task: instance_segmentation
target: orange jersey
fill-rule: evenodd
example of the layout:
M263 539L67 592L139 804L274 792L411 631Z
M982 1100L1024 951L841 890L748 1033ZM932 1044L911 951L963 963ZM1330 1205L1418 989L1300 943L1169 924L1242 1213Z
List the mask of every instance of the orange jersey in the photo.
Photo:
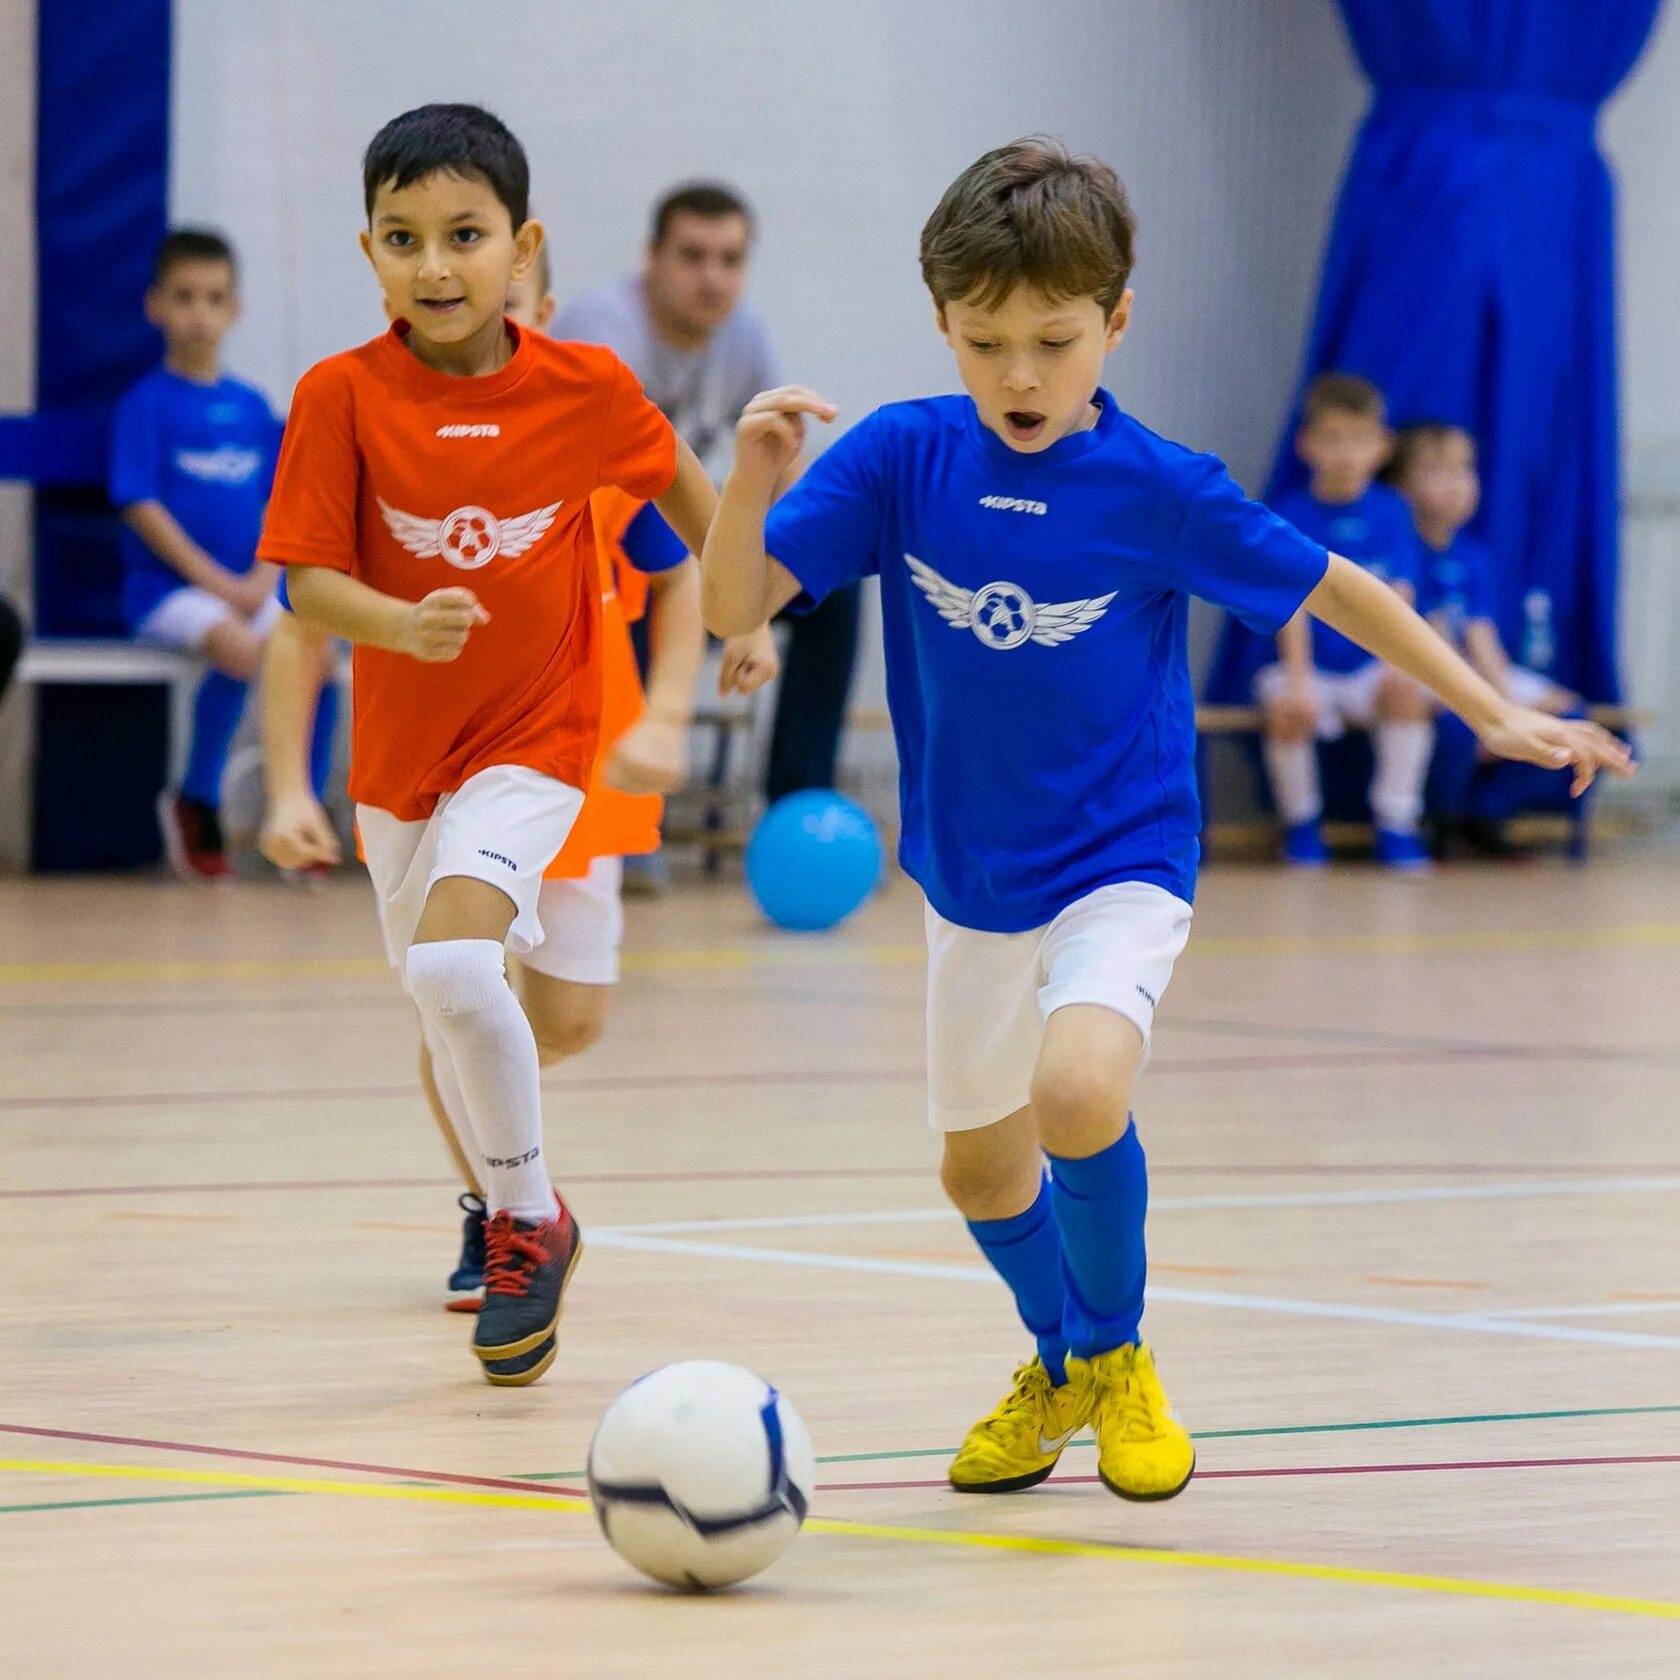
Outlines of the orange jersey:
M595 858L638 855L658 850L663 801L658 795L632 795L606 785L604 774L612 749L643 715L644 697L621 592L625 578L640 580L642 595L647 594L647 575L635 569L623 550L623 536L643 503L619 490L598 490L591 500L600 565L601 601L602 702L599 755L583 808L560 854L545 872L545 878L581 879Z
M493 765L521 765L585 789L595 766L602 709L603 630L592 494L607 485L644 499L663 494L675 477L675 434L611 351L518 331L512 356L499 372L476 378L450 377L424 365L403 346L400 329L315 365L296 388L259 555L272 563L327 566L407 601L452 584L471 588L489 615L455 661L435 665L363 645L354 649L351 797L407 821L428 817L440 797Z

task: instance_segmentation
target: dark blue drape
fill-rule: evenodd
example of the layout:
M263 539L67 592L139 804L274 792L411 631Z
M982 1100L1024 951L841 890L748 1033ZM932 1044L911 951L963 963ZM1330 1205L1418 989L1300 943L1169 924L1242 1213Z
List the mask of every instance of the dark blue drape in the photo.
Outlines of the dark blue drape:
M110 412L120 394L158 359L158 336L144 321L142 300L166 217L171 59L171 0L38 0L37 208L37 415L0 431L0 471L36 478L36 631L43 635L122 635L117 527L103 492ZM152 804L167 771L165 694L157 688L52 685L39 690L32 862L41 871L117 867L154 861L160 848Z
M1615 634L1618 475L1612 183L1594 139L1597 110L1638 59L1661 0L1339 0L1359 62L1375 88L1373 104L1358 135L1332 226L1302 383L1329 367L1364 374L1384 389L1396 422L1435 417L1466 426L1481 443L1484 499L1477 525L1498 561L1500 625L1511 653L1597 700L1619 698ZM1208 687L1215 700L1242 701L1265 650L1235 627L1226 631ZM1290 425L1280 448L1271 493L1300 482Z

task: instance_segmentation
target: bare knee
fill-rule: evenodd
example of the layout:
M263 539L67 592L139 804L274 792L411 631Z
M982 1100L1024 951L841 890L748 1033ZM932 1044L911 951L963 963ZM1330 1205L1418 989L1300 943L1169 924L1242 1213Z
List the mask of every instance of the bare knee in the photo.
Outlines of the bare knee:
M254 679L260 667L263 642L243 620L230 617L217 624L207 635L200 650L204 658L219 671L239 681L249 682Z
M1041 1067L1033 1083L1032 1106L1043 1148L1053 1156L1078 1159L1094 1154L1112 1144L1125 1130L1130 1107L1130 1080L1099 1064L1064 1062L1054 1066Z
M1408 723L1429 721L1433 712L1433 703L1427 691L1413 679L1398 672L1391 672L1384 679L1377 696L1377 714L1383 721Z
M521 996L536 1040L540 1065L547 1067L574 1058L595 1045L603 1035L607 1018L610 987L565 982L526 972Z
M1292 745L1310 741L1315 738L1317 722L1315 715L1303 708L1292 708L1270 705L1264 709L1262 722L1265 735L1271 740L1283 744Z
M598 1042L603 1033L604 1023L596 1020L585 1019L551 1024L536 1037L539 1063L544 1067L549 1067L578 1056Z
M940 1172L942 1185L953 1204L968 1220L1008 1219L1026 1211L1037 1198L1044 1166L1027 1110L1006 1120L974 1131L947 1133Z

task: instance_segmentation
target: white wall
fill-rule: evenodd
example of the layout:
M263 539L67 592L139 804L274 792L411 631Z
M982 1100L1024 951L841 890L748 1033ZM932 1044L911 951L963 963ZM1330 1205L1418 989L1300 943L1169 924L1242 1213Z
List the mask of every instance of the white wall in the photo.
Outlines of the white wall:
M1680 197L1674 186L1680 163L1680 14L1669 0L1644 58L1605 113L1600 138L1618 180L1624 525L1621 641L1624 677L1631 699L1658 716L1643 738L1643 776L1621 796L1649 807L1680 798L1680 620L1680 315L1676 279L1680 271Z
M1113 375L1128 405L1158 427L1224 453L1247 479L1263 470L1303 332L1328 200L1360 97L1329 0L1040 0L1029 8L1009 0L492 0L465 10L458 1L178 0L173 214L225 224L245 251L249 316L233 347L234 363L281 397L309 362L380 329L373 289L359 252L359 153L381 121L420 101L452 97L490 104L522 135L533 161L534 202L549 225L561 296L636 264L650 204L676 178L711 173L738 182L758 205L764 232L754 285L791 371L832 391L853 416L885 400L951 388L953 375L916 272L918 228L950 177L988 145L1042 129L1113 160L1132 190L1142 224L1136 326Z
M1124 404L1161 431L1222 454L1251 488L1263 477L1301 349L1329 204L1362 99L1331 0L1034 0L617 0L483 0L469 26L459 0L178 0L173 215L223 224L244 252L248 316L231 349L233 365L283 398L306 365L381 328L371 280L358 250L360 151L383 120L428 99L469 99L495 108L524 140L533 162L533 202L549 229L560 297L637 265L651 203L676 179L709 174L735 181L757 205L763 232L751 291L770 321L789 374L826 390L853 419L883 401L954 388L949 354L933 330L915 259L919 229L949 179L983 150L1029 131L1047 131L1113 162L1129 186L1141 224L1135 325L1109 376ZM853 699L868 708L885 702L878 639L870 624ZM879 786L886 742L861 736L849 746L851 769ZM1197 658L1206 657L1214 619L1197 618Z

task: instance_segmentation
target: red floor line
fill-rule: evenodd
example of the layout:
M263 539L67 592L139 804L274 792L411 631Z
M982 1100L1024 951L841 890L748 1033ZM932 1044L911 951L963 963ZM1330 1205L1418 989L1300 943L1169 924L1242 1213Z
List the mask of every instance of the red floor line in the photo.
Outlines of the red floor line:
M1508 1176L1526 1180L1545 1177L1680 1176L1680 1162L1586 1162L1573 1164L1489 1163L1166 1163L1150 1161L1157 1191L1174 1176L1204 1175L1237 1179L1269 1177L1383 1177L1438 1178ZM104 1198L134 1195L227 1195L272 1192L352 1192L403 1189L458 1189L457 1180L441 1176L387 1179L294 1180L68 1186L0 1190L0 1200ZM710 1169L670 1172L565 1173L566 1185L671 1185L706 1183L932 1179L932 1168L915 1166L736 1169Z
M244 1194L270 1192L374 1191L396 1189L460 1189L459 1180L443 1177L420 1178L266 1181L98 1186L69 1186L0 1190L0 1200L59 1199L166 1194ZM749 1181L863 1180L912 1178L930 1181L931 1169L918 1166L866 1168L723 1169L665 1173L565 1173L566 1186L581 1185L727 1183Z
M486 1477L354 1461L222 1447L184 1442L0 1423L0 1433L109 1446L118 1446L257 1462L348 1471L421 1481L572 1497L587 1497L586 1489L513 1479Z
M1213 1480L1520 1469L1680 1464L1680 1454L1625 1455L1467 1461L1413 1462L1343 1465L1266 1467L1197 1471L1196 1482ZM936 1489L949 1486L945 1478L823 1484L819 1490L823 1493ZM1093 1474L1054 1477L1046 1486L1096 1484L1101 1479Z
M1151 1077L1310 1070L1314 1068L1455 1065L1468 1060L1567 1060L1580 1054L1573 1051L1547 1051L1536 1046L1493 1046L1419 1051L1411 1049L1290 1053L1276 1056L1180 1058L1152 1065ZM103 1109L247 1102L290 1102L393 1099L416 1094L413 1086L405 1084L304 1088L280 1091L271 1088L184 1092L117 1093L81 1096L50 1094L0 1098L0 1111ZM571 1077L555 1084L556 1091L601 1091L621 1093L675 1089L779 1085L921 1083L925 1075L918 1069L776 1070L669 1074L634 1077Z

